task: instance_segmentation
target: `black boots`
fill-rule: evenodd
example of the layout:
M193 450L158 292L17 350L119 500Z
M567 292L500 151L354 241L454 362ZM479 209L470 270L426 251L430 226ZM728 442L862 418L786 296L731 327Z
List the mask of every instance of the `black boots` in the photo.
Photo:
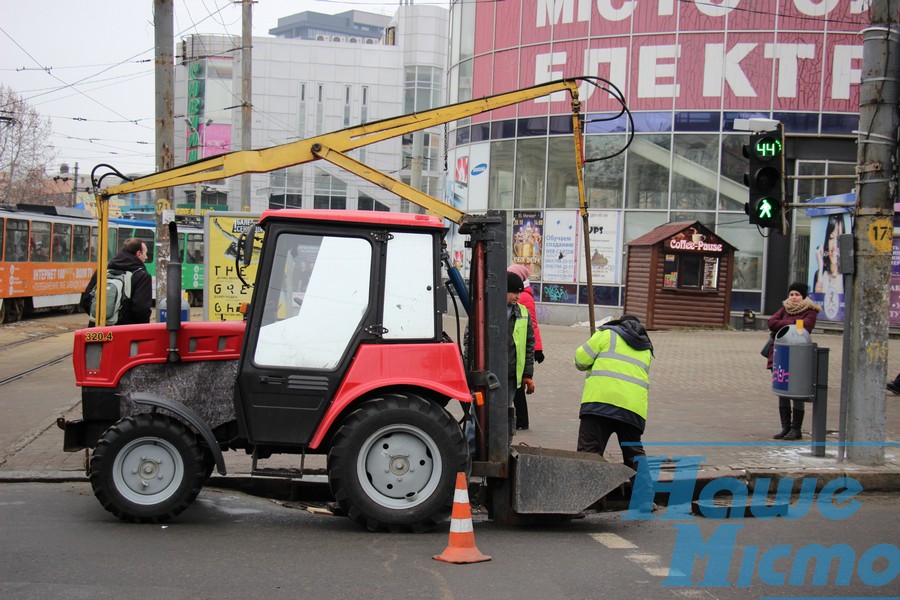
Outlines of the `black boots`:
M793 418L791 422L790 431L782 438L785 440L799 440L802 438L801 429L805 413L805 411L795 409L793 412Z
M791 410L790 406L785 407L779 406L779 412L781 421L782 429L781 431L773 436L774 439L783 439L789 433L791 426Z

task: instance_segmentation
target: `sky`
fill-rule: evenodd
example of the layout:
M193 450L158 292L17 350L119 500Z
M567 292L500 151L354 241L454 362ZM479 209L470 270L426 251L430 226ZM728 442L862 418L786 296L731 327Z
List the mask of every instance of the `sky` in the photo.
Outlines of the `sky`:
M79 164L79 173L85 173L99 163L109 163L125 173L152 172L155 164L153 48L153 0L34 0L26 1L4 1L0 19L0 83L12 88L44 117L50 118L53 134L51 142L57 153L52 175L61 163ZM241 34L241 5L230 0L174 0L174 35L177 48L180 38L192 34ZM381 3L374 0L358 0L346 3L327 0L257 0L253 7L253 36L268 36L268 30L276 26L278 18L309 10L331 14L357 9L392 16L399 3ZM420 0L415 3L447 6L446 0Z

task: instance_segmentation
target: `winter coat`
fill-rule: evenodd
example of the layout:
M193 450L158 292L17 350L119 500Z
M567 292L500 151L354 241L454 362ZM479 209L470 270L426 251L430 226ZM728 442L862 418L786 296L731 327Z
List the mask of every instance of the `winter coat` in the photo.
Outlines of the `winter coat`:
M128 271L132 273L132 286L130 302L124 308L117 325L150 323L152 296L152 278L142 261L135 255L120 250L108 263L107 270L113 270ZM91 292L96 287L97 275L96 270L82 295L80 306L86 313L90 314L91 298Z
M773 337L780 329L786 326L796 324L796 320L803 320L804 328L811 334L816 322L818 313L823 309L810 301L807 309L795 315L788 313L783 306L768 320L768 327ZM774 349L773 343L770 348L767 360L767 367L770 371L773 365Z
M530 285L527 285L521 294L519 299L519 303L524 305L528 310L530 315L535 338L534 347L534 351L543 351L541 335L536 315L536 308L533 289Z

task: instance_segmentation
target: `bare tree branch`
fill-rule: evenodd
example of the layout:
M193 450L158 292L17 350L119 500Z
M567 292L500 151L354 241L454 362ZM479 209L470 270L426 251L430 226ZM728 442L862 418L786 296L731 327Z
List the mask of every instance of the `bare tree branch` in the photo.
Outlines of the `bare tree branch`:
M12 89L0 83L0 203L8 204L25 203L43 203L42 187L44 178L52 166L56 153L50 142L51 128L50 120L42 117L35 109L31 107Z

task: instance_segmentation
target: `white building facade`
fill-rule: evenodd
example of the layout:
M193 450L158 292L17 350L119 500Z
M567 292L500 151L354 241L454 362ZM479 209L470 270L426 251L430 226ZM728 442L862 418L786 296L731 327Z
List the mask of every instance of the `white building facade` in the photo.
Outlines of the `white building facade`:
M431 6L404 6L390 19L357 11L350 12L369 29L383 20L385 27L378 44L370 38L345 32L326 35L327 19L314 30L318 39L253 38L252 61L252 149L272 147L358 125L444 104L444 80L448 43L448 10ZM176 138L176 165L241 149L241 58L239 38L207 35L186 37L176 72L175 114ZM251 197L240 198L240 177L201 185L202 208L255 211L271 208L319 208L416 211L392 194L322 160L269 173L251 175ZM350 155L374 168L409 183L412 175L411 138L390 140L355 150ZM443 193L443 129L425 132L421 178L423 190L434 195ZM176 189L175 203L181 212L192 212L195 205L195 186ZM298 31L287 18L278 21L287 34Z

